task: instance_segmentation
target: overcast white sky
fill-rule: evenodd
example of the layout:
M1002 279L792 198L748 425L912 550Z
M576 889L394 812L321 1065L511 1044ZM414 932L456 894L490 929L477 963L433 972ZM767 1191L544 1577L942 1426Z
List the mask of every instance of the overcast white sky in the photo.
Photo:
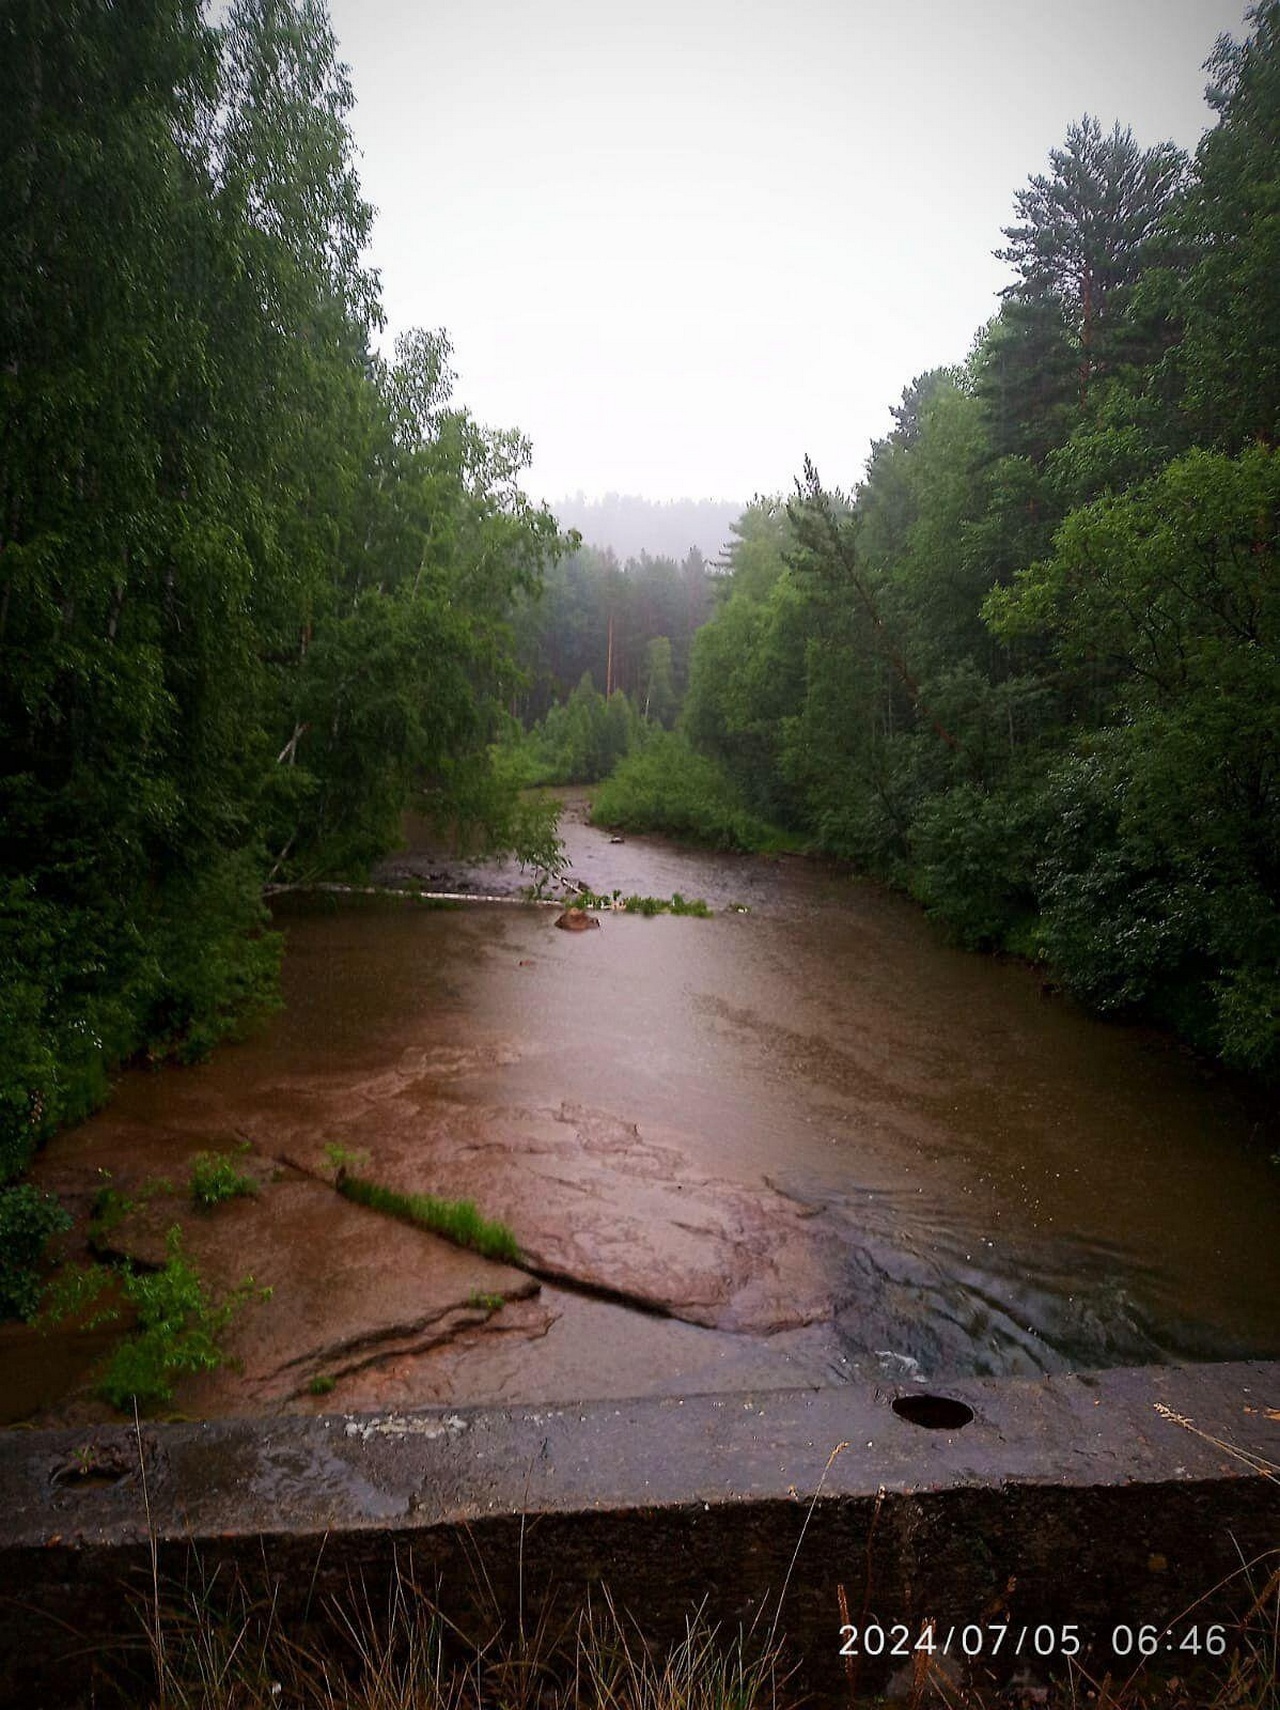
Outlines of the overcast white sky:
M577 491L746 498L789 489L807 451L830 486L851 486L907 382L930 366L961 360L1010 274L991 254L1012 216L1014 194L1085 111L1130 125L1142 146L1170 138L1192 150L1208 120L1202 66L1220 31L1243 34L1242 0L559 0L329 0L341 57L351 66L364 191L378 209L371 259L381 273L389 336L410 326L445 326L454 340L459 400L487 425L523 428L535 445L528 491L549 500Z

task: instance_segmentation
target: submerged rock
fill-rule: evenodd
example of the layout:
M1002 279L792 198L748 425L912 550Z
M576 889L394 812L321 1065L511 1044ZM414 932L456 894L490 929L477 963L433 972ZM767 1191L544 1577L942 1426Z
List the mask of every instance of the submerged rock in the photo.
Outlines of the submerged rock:
M571 908L559 915L554 923L556 927L569 931L582 931L599 928L600 924L599 920L582 909Z

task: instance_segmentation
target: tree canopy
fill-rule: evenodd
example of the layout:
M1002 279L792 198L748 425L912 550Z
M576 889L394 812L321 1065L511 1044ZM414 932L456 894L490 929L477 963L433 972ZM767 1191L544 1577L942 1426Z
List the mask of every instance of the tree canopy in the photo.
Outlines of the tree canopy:
M64 7L9 6L0 20L0 810L4 833L0 887L0 1176L18 1169L40 1137L100 1099L111 1067L137 1053L195 1055L272 997L278 946L264 925L263 885L359 871L389 846L408 801L485 818L493 835L517 835L511 800L493 786L487 750L517 680L510 611L566 546L551 515L525 500L516 482L529 450L521 434L485 430L451 400L448 339L426 331L403 337L390 363L374 354L378 285L361 260L372 217L354 172L349 83L319 0L236 0L215 24L195 0L71 0Z
M1016 950L1098 1010L1154 1016L1228 1063L1274 1075L1280 1068L1280 469L1280 295L1280 3L1254 6L1244 41L1221 40L1210 64L1217 121L1190 162L1169 143L1143 149L1127 129L1086 116L1017 195L1002 254L1015 276L965 362L914 379L854 493L828 489L808 465L789 506L742 518L721 603L693 645L683 728L753 807L823 847L910 888L964 943Z

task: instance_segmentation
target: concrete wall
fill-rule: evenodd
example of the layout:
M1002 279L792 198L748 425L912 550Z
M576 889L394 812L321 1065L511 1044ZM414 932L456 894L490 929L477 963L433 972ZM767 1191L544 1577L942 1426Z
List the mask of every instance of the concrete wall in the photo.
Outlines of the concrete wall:
M974 1414L961 1429L925 1429L894 1414L895 1390L858 1388L518 1409L143 1426L141 1450L130 1428L0 1434L0 1701L32 1707L88 1701L95 1678L117 1678L141 1630L128 1601L150 1593L152 1535L165 1578L204 1584L226 1563L276 1597L281 1619L300 1624L361 1585L376 1610L397 1561L463 1625L569 1608L602 1585L656 1637L678 1636L694 1607L730 1627L771 1622L785 1584L781 1621L807 1688L847 1704L845 1665L838 1656L841 1588L852 1620L935 1630L1011 1622L1004 1646L1046 1647L1060 1662L1073 1626L1090 1668L1106 1669L1115 1628L1174 1623L1171 1645L1195 1625L1238 1617L1249 1601L1240 1565L1280 1550L1280 1486L1265 1468L1280 1465L1280 1364L1240 1364L1116 1371L1037 1381L966 1381L945 1388ZM869 1658L860 1665L859 1689L879 1690L892 1666Z

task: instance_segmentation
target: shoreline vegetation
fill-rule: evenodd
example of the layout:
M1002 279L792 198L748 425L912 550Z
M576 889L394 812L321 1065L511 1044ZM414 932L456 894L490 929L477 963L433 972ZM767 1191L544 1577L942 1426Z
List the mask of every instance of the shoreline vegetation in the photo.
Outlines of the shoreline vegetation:
M29 8L10 30L0 68L0 153L12 165L0 266L4 519L0 654L0 1249L31 1270L53 1217L45 1197L16 1185L42 1142L101 1106L125 1065L196 1061L276 1007L281 946L263 902L273 886L360 879L395 840L406 807L467 828L485 845L555 864L554 817L521 798L491 759L514 675L511 608L576 541L518 486L531 449L517 429L482 427L455 399L446 333L407 330L386 359L373 346L383 319L376 277L361 264L373 214L361 194L348 118L354 99L323 4L237 2L212 19L166 0L145 30L123 32L113 7ZM31 1305L17 1277L0 1310Z
M998 255L1011 269L998 309L959 360L913 377L854 486L829 486L807 459L790 495L761 496L746 507L719 562L616 559L583 547L548 573L546 607L522 612L521 657L531 675L513 744L527 781L600 783L597 821L727 848L766 848L780 834L908 891L966 948L1007 952L1034 963L1092 1013L1162 1026L1205 1056L1271 1084L1280 1073L1280 301L1280 238L1265 210L1280 189L1280 3L1251 6L1241 40L1221 37L1206 67L1213 119L1193 156L1085 114L1018 191Z

